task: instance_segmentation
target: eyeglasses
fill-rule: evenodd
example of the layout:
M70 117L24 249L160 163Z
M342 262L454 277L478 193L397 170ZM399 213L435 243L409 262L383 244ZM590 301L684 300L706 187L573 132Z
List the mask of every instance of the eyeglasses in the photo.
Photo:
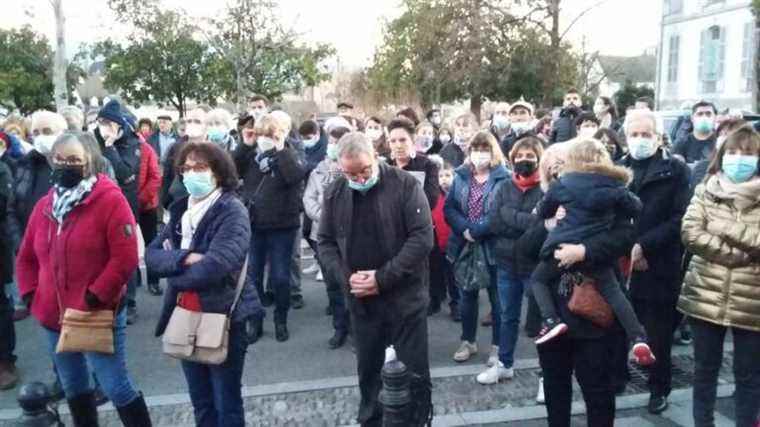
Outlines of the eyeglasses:
M181 173L183 174L191 171L196 172L202 172L209 169L209 165L206 163L196 163L192 165L183 165L179 168Z
M84 166L86 160L74 156L70 156L65 158L61 156L55 155L53 158L53 163L55 164L69 166Z

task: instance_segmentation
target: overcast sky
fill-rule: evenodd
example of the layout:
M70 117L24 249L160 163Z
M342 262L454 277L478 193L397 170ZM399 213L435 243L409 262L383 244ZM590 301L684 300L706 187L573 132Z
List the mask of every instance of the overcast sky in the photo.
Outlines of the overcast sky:
M285 23L294 24L307 41L328 42L335 46L343 64L353 67L369 65L375 47L381 40L383 22L399 15L399 0L280 0L281 14ZM636 55L658 44L662 0L608 0L585 15L569 32L570 38L578 47L585 36L589 51L598 50L604 54L619 55ZM63 0L67 22L66 33L69 55L75 52L80 43L124 34L125 28L116 23L104 0ZM2 13L0 17L0 28L18 27L28 23L53 40L55 31L52 9L47 0L3 0ZM216 15L224 1L202 0L162 0L169 7L184 7L190 15L203 16ZM566 25L576 16L591 5L597 4L601 0L563 0L562 22Z

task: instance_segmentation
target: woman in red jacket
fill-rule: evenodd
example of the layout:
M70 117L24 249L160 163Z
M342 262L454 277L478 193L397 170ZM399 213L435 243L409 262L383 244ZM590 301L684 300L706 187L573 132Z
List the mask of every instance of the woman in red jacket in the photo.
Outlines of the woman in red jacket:
M138 265L135 221L127 201L118 186L105 176L92 172L100 154L89 149L97 145L86 142L90 135L76 132L63 134L55 143L51 152L53 189L34 206L17 259L17 271L20 293L45 331L53 361L57 369L76 426L97 426L97 412L87 369L93 370L105 393L115 405L124 426L151 426L151 421L143 398L134 388L126 370L125 353L126 314L122 302L128 280ZM56 353L55 348L59 338L63 313L68 308L84 311L115 310L114 354L68 352Z

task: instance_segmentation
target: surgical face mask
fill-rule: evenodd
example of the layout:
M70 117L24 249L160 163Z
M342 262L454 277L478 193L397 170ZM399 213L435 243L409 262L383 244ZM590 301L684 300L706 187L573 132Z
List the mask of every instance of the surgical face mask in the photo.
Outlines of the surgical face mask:
M498 130L502 131L508 128L510 124L509 118L503 115L499 114L495 114L493 117L492 122L493 126Z
M262 152L266 152L274 148L275 146L275 141L271 138L262 136L257 138L257 145L261 153Z
M529 122L514 122L512 123L511 124L511 129L518 135L519 135L528 131L531 129L531 123Z
M636 137L632 137L628 139L629 151L632 157L637 160L641 160L649 158L653 156L657 150L656 141L652 138Z
M336 143L332 143L327 146L326 152L326 156L331 160L336 161L338 157L338 144Z
M595 127L582 127L580 130L579 136L583 138L593 138L596 133L599 129Z
M209 128L207 132L207 136L209 141L218 143L223 142L227 134L227 130L221 127L215 126L210 128Z
M193 123L188 123L186 126L185 132L188 137L193 139L203 137L203 126L199 124Z
M375 141L379 139L382 135L382 131L379 129L367 129L365 133L368 138L372 141Z
M432 123L437 126L439 126L440 125L442 121L440 116L435 116L431 118L431 123Z
M722 160L722 169L724 174L734 183L742 183L747 181L756 175L758 167L758 156L745 155L725 154Z
M348 184L349 188L360 192L365 193L369 190L376 185L379 179L379 171L376 165L373 169L373 175L367 180L363 184L349 179Z
M305 147L307 148L311 148L315 146L319 142L319 138L318 136L314 136L311 138L302 140Z
M694 127L695 131L705 134L710 133L714 130L714 119L710 118L699 118L695 120Z
M428 135L424 136L417 136L415 143L417 150L421 152L425 152L429 151L433 144L433 137Z
M472 163L476 168L480 170L485 169L490 165L491 159L491 154L488 152L483 152L475 151L470 154L470 159Z
M257 121L267 113L263 110L258 109L254 109L249 111L249 115L253 116L256 121Z
M49 154L56 139L57 139L58 135L39 135L34 138L34 148L40 153L44 155Z
M76 166L56 165L53 169L51 177L53 183L59 187L69 189L75 187L84 179L84 166Z
M441 134L439 138L443 145L448 144L451 140L451 136L447 134Z
M210 194L216 187L216 180L210 170L206 170L201 172L191 171L185 172L183 175L183 183L187 191L192 197L197 199L202 198Z

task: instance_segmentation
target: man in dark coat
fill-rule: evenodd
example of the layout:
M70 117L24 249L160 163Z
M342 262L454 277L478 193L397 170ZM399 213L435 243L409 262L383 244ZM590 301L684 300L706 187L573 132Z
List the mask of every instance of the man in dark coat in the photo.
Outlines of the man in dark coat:
M674 331L679 321L675 307L680 290L681 267L683 252L680 235L681 221L689 202L689 192L690 170L683 161L674 157L665 149L660 146L661 137L656 128L656 117L652 112L644 110L630 111L626 122L626 133L630 153L621 160L621 164L632 169L634 177L628 188L641 199L643 210L635 223L636 241L631 254L633 272L630 288L634 308L640 321L647 331L650 346L657 360L649 372L650 403L649 408L650 413L660 413L668 407L667 397L671 390L671 349Z
M15 364L15 358L14 351L16 343L15 329L13 318L14 310L13 303L6 295L3 289L0 289L0 390L6 390L14 387L19 379ZM13 281L12 256L12 241L7 234L7 219L8 207L12 192L11 188L12 178L10 170L4 163L0 162L0 231L2 235L0 241L0 284L5 284ZM4 148L0 144L0 149Z
M691 120L693 124L693 130L689 133L680 139L675 141L673 148L673 154L677 155L682 157L688 165L692 168L700 161L710 158L711 154L715 151L716 145L717 135L715 131L715 118L717 114L717 110L713 103L704 101L700 101L693 106Z
M563 108L560 112L559 117L554 124L551 134L550 140L550 144L567 141L577 136L577 130L575 124L575 120L582 112L582 101L579 92L575 89L571 89L564 95Z
M432 416L428 351L427 320L428 291L425 286L428 272L427 259L433 244L433 232L431 214L425 194L415 178L407 172L379 163L372 144L362 133L349 133L340 139L338 156L344 175L335 180L326 190L318 237L318 247L325 274L329 279L342 284L345 293L355 335L361 400L358 421L362 426L378 426L382 424L382 410L377 398L382 384L380 375L386 347L393 345L399 358L413 374L412 389L413 419L408 425L420 426Z

